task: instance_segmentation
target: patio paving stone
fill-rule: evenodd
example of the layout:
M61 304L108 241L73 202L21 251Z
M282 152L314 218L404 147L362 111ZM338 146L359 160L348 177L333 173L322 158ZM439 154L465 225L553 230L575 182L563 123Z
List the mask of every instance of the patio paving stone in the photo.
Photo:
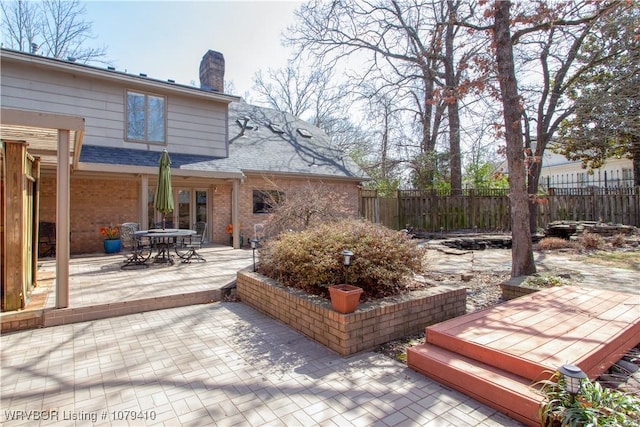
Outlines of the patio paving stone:
M234 302L215 302L2 334L0 338L1 349L0 420L5 425L92 425L88 422L62 420L63 414L95 413L98 419L95 425L177 425L259 426L320 425L326 426L389 425L476 425L484 427L517 426L517 422L478 402L432 381L402 364L379 353L367 352L344 358L247 306ZM74 258L71 262L70 307L84 307L127 300L162 297L219 289L233 282L237 271L251 265L251 251L216 246L204 248L207 263L169 266L154 266L144 270L119 270L123 255ZM498 270L509 268L508 252L488 251L458 257L450 264L439 264L440 268L458 272L482 268ZM605 277L627 290L638 284L631 275L595 267L584 275L586 283L596 285ZM29 411L57 410L61 420L24 420ZM146 418L126 421L113 418L114 413L127 410L146 411ZM581 269L564 258L536 260L542 265ZM51 309L56 300L51 286L46 304ZM53 260L43 262L43 271L55 271ZM22 419L8 420L15 411L24 411Z

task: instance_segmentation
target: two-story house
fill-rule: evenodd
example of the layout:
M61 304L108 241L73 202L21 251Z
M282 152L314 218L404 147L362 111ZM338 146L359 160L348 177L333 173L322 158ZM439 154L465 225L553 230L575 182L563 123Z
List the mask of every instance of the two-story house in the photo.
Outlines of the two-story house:
M102 68L2 48L0 52L1 74L0 106L0 135L3 141L24 141L27 152L39 162L37 215L40 221L55 222L58 232L58 257L63 260L70 254L102 251L102 237L97 230L105 225L136 222L149 227L161 218L152 207L160 154L165 149L170 153L174 202L173 223L180 228L190 228L197 221L208 222L207 241L229 245L228 224L234 224L234 246L239 247L239 235L253 236L255 225L265 221L264 198L271 191L286 193L288 189L316 182L343 196L344 210L358 215L358 185L367 177L345 154L330 147L328 136L318 128L291 115L247 104L238 97L224 94L224 58L217 52L207 51L200 65L201 88L121 72L110 67ZM10 226L3 215L2 231ZM59 235L68 235L70 239L60 239Z

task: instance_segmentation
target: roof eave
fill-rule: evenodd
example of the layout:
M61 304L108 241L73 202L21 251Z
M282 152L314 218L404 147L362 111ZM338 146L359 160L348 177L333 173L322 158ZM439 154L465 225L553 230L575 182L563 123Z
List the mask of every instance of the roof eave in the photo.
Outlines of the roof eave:
M84 172L96 172L138 175L144 174L151 175L158 175L158 167L127 165L117 165L81 162L78 165L77 171ZM171 172L172 176L181 177L196 177L205 178L228 179L243 179L245 176L242 171L211 171L183 168L171 168Z
M336 180L348 181L361 182L368 181L371 179L368 177L360 177L339 175L310 173L289 172L273 171L256 170L242 169L243 173L248 176L251 175L261 175L259 176L270 175L281 176L293 178L320 178Z
M114 70L103 69L88 65L69 62L59 59L40 56L1 48L0 53L3 62L7 60L29 64L35 64L42 67L81 74L91 78L114 81L121 83L133 84L150 89L160 90L160 91L204 98L229 104L233 102L241 100L241 97L211 91L207 91L197 88L142 76L138 76Z

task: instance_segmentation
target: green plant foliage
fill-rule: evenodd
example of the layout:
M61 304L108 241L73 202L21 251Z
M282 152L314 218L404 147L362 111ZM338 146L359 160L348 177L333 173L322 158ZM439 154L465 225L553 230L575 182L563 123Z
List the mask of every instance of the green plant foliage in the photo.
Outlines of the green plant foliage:
M523 286L534 288L547 288L559 286L563 286L570 285L570 282L560 277L552 275L536 274L527 277L523 282Z
M334 222L321 224L302 231L284 233L272 240L267 241L259 250L260 259L259 272L276 280L283 285L303 289L308 292L326 296L328 286L346 282L344 273L348 273L348 283L362 287L364 298L378 298L401 293L407 281L411 280L414 273L422 272L424 250L405 233L392 230L369 222L357 220L342 220ZM354 253L351 265L346 272L341 252L347 249Z
M604 387L598 382L583 381L582 388L578 395L574 398L564 390L565 380L557 371L549 380L539 382L546 401L540 408L539 415L542 426L574 426L578 427L597 426L613 426L628 427L640 425L640 397L635 395Z
M506 175L496 172L496 167L491 163L488 162L480 164L472 164L467 167L465 171L464 180L468 187L478 189L483 189L508 188L508 181Z

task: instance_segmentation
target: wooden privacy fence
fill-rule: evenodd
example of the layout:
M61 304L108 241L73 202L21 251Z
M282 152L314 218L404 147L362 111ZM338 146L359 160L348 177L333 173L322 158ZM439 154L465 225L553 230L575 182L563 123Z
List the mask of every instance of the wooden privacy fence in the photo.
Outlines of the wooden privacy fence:
M465 190L462 195L451 195L428 190L398 190L393 197L378 197L375 190L362 190L360 196L361 217L397 230L408 227L433 232L466 229L476 229L486 231L510 231L510 212L508 190L497 190ZM559 220L594 221L640 226L640 187L555 189L539 197L538 226L542 227L551 222Z

